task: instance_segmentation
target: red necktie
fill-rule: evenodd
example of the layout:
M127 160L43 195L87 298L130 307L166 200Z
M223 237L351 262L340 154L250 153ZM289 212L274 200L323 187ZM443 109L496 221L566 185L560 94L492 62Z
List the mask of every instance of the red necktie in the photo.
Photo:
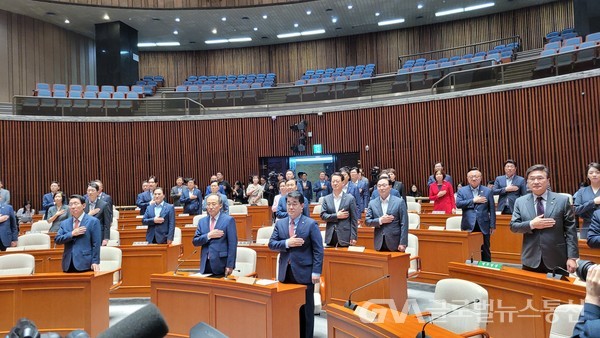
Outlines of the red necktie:
M79 219L76 218L74 221L74 225L73 228L76 229L79 227L79 223L80 223Z
M289 230L289 236L291 239L294 235L294 230L295 224L293 220L294 219L290 219Z
M214 230L216 223L216 221L214 217L212 217L211 220L210 227L210 231Z

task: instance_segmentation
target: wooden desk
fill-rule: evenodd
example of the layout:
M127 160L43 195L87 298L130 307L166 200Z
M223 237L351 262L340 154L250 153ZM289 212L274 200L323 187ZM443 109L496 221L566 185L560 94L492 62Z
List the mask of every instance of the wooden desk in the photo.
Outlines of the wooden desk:
M600 249L593 249L588 246L586 240L581 240L581 238L578 242L579 251L580 255L580 259L592 261L596 263L600 263Z
M266 286L240 284L230 280L207 278L190 277L186 274L174 276L172 271L164 274L156 274L151 276L151 301L157 305L169 326L169 337L188 337L190 328L202 321L207 323L230 337L297 337L299 332L299 319L298 312L301 305L305 303L305 286L299 285L278 283Z
M177 266L178 258L180 251L180 246L154 245L149 245L145 246L122 246L118 247L122 250L122 285L116 290L111 293L111 297L148 297L150 294L150 275L156 273L163 273L167 271L174 270ZM62 273L62 264L63 247L59 248L47 250L34 250L14 252L15 253L26 253L34 256L36 264L35 273ZM0 255L4 255L14 253L12 252L3 252Z
M409 263L409 254L394 252L379 252L367 249L363 252L350 252L345 248L326 248L323 265L323 275L325 286L325 304L343 304L352 290L389 273L390 278L383 280L376 285L356 292L352 297L357 301L373 299L392 299L398 308L403 308L407 297L407 274Z
M468 280L479 284L488 291L491 317L486 328L492 337L548 337L551 325L551 315L555 307L563 303L582 303L585 297L585 287L575 285L571 282L549 279L543 274L525 271L515 268L503 267L502 271L493 270L467 265L463 263L449 263L450 277Z
M44 332L53 331L65 336L72 330L81 329L87 331L93 338L109 327L109 290L113 281L113 276L111 272L95 273L91 272L79 273L64 273L39 273L29 276L3 276L0 280L0 307L2 311L0 318L0 334L6 335L20 318L26 317L34 322L40 331Z
M252 230L252 238L256 239L256 236L258 229L264 226L269 226L273 224L271 207L267 206L247 206L248 212L248 216L251 216Z
M140 210L130 209L126 210L122 210L118 208L117 208L119 211L119 221L121 221L121 219L130 218L135 218L135 216L140 215Z
M332 338L342 338L354 337L358 338L367 337L408 337L413 338L420 332L424 324L423 320L412 315L407 315L391 309L380 307L368 307L373 311L378 313L378 320L374 323L366 323L362 321L350 310L337 304L332 304L327 306L327 319L328 333L327 337ZM439 337L447 338L462 337L435 325L428 325L426 331L427 335L433 338Z

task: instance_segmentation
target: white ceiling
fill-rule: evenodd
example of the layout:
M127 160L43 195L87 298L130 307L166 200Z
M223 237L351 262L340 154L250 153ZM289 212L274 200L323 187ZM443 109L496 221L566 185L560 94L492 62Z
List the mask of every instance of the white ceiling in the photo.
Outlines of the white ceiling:
M63 4L34 0L1 0L0 9L24 15L49 22L94 39L94 24L106 22L102 17L107 13L111 21L121 21L138 30L138 42L155 42L178 41L182 45L178 47L162 47L140 48L140 51L177 50L201 50L244 47L303 41L367 33L429 24L455 20L501 12L552 2L557 0L477 0L473 1L457 0L319 0L269 6L219 9L136 9L110 8ZM436 12L482 4L494 1L495 6L483 9L438 17L434 16ZM284 39L277 38L277 34L303 31L325 29L325 34ZM215 39L229 39L247 37L253 38L251 42L216 44L205 44L204 40ZM404 23L387 26L378 26L376 22L404 17ZM337 17L337 23L332 22L333 17ZM217 35L211 32L216 27ZM70 20L69 24L64 23L65 19ZM180 22L176 22L174 18L180 18ZM422 5L421 9L417 8L418 3ZM262 15L267 15L267 19L263 19ZM172 34L177 29L178 35ZM305 12L311 10L310 16ZM348 9L348 5L352 5L352 9Z

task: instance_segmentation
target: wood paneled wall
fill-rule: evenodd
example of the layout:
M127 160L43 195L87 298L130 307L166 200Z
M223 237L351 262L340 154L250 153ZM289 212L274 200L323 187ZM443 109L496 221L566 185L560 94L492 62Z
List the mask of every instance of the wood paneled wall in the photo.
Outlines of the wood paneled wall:
M522 37L524 50L543 47L542 37L550 31L573 26L573 1L569 0L476 18L369 34L358 35L296 43L289 43L258 47L202 51L174 52L140 52L140 75L164 75L168 86L175 86L182 83L189 75L207 75L273 72L277 73L279 82L294 82L308 69L335 67L371 63L377 64L377 73L388 73L398 71L398 56L460 46L517 35Z
M229 8L266 5L295 3L307 0L46 0L52 2L67 3L108 7L144 8L161 9L178 9L201 8Z
M231 183L259 171L259 157L276 156L293 156L289 148L298 138L288 127L305 117L313 134L308 145L321 143L325 153L359 152L363 167L395 167L400 179L408 184L416 183L423 192L434 162L443 161L456 182L466 181L466 170L475 165L483 171L485 181L503 173L503 161L510 157L519 163L518 173L523 174L529 165L545 162L550 168L554 191L574 192L586 176L586 163L599 160L600 148L600 105L596 93L600 92L600 77L518 90L410 104L328 113L321 116L280 116L274 121L270 118L252 118L197 121L149 122L80 122L0 121L0 153L4 162L0 169L0 178L12 193L13 205L18 206L28 197L38 209L43 193L47 192L51 180L58 179L67 193L84 192L86 181L100 177L117 205L132 205L141 187L141 180L155 174L163 186L170 187L178 175L197 177L200 186L205 186L211 174L221 170Z
M11 102L13 95L31 95L36 83L40 82L74 84L88 84L96 82L95 45L94 41L90 39L45 22L24 16L0 10L0 75L0 102Z

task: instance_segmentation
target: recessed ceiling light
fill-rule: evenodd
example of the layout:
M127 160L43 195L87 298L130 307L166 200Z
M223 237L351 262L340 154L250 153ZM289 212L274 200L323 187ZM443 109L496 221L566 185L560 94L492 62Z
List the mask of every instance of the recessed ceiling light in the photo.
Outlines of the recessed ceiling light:
M297 27L300 25L298 23L294 23L294 27L298 28Z
M64 22L65 24L69 24L70 23L69 19L65 19Z
M311 15L312 11L311 10L307 10L306 13L307 15Z
M391 25L405 22L405 19L401 18L397 19L395 19L382 21L378 22L378 26L380 26Z
M258 28L256 27L253 28L254 31L258 31Z
M377 12L375 14L376 17L380 16L380 14L381 13Z
M352 4L350 4L347 6L348 9L352 9L353 8Z
M106 20L110 20L110 18L108 14L104 14L103 19Z
M305 31L301 32L301 35L304 36L315 35L320 34L324 34L325 32L325 30L323 29L319 29L317 30Z
M156 43L151 43L153 42L147 43L141 42L143 43L138 43L137 46L140 47L155 47L156 45Z
M460 13L464 12L464 8L458 8L450 10L449 10L437 12L435 14L436 17L443 16L447 15Z
M234 43L237 42L247 42L252 41L252 38L248 37L242 37L238 38L234 38L228 39L228 42Z
M228 19L226 17L222 17L221 19L222 21L226 21Z
M224 43L228 43L228 40L226 39L216 39L214 40L206 40L205 43L208 44L215 44Z
M265 13L262 17L263 19L267 19L268 17Z
M174 31L173 32L174 35L178 35L178 31L176 30Z
M160 47L176 46L180 46L180 43L178 42L157 42L156 45Z
M217 29L215 28L213 28L211 32L214 34L217 34Z
M296 37L301 36L301 33L297 32L293 32L295 33L290 33L278 34L277 37L281 39L286 38Z
M424 7L423 4L418 4L417 7L418 9L422 9Z
M336 23L338 19L336 17L332 17L331 21L333 22L331 23Z
M465 11L469 11L481 9L495 6L495 3L491 2L492 3L485 3L483 4L466 7L464 9Z
M180 22L180 18L178 17L176 18L175 19L176 22Z
M324 29L316 29L318 30L313 30L300 32L286 33L282 34L278 34L277 37L281 39L285 38L289 38L303 36L308 36L313 35L322 34L326 32Z

